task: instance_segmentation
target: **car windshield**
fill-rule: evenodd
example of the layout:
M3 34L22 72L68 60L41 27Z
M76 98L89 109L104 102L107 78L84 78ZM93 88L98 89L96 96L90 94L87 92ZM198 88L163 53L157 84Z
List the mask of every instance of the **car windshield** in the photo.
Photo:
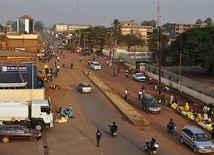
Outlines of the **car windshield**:
M154 105L152 104L157 104L157 100L153 98L149 98L148 101L149 104Z
M101 66L99 64L95 63L94 66Z
M90 84L83 84L83 87L90 87Z
M209 141L209 140L208 136L204 133L198 133L193 135L195 135L196 142L197 141Z
M142 74L136 74L137 77L141 77L145 75Z
M29 129L28 128L23 126L22 129L27 132L29 132Z

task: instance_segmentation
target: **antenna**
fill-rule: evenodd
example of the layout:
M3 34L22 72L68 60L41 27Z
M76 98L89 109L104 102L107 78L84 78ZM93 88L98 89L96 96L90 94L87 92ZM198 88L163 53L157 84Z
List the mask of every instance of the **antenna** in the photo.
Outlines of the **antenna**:
M157 14L156 25L157 27L160 26L160 16L161 18L160 13L160 0L157 0Z
M77 0L77 17L78 31L78 44L80 47L80 32L79 19L79 0Z

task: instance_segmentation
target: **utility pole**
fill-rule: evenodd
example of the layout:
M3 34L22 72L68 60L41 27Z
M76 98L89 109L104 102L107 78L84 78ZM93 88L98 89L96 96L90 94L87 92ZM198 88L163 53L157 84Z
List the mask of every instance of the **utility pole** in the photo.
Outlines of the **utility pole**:
M112 53L112 36L113 32L109 32L110 36L110 46L109 59L111 59Z

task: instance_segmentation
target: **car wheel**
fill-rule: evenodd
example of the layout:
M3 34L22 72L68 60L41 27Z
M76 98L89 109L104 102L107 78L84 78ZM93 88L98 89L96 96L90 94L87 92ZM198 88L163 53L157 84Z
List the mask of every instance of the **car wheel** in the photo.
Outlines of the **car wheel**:
M197 153L197 149L196 146L193 146L193 152L196 153Z
M180 139L181 144L182 143L184 143L184 138L182 136Z
M34 124L34 128L39 131L42 131L44 128L43 124L40 122L38 122Z
M3 143L5 143L9 142L9 138L7 137L3 137L2 140Z
M34 136L31 136L29 140L32 141L36 141L38 139Z

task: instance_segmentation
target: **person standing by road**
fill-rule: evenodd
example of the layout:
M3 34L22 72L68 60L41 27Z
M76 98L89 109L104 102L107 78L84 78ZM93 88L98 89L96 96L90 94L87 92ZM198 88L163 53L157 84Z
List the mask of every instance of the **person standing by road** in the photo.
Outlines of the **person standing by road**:
M128 95L128 88L127 90L126 88L125 93L124 99L126 100Z
M100 142L102 135L102 134L98 128L96 134L97 146L100 147Z

